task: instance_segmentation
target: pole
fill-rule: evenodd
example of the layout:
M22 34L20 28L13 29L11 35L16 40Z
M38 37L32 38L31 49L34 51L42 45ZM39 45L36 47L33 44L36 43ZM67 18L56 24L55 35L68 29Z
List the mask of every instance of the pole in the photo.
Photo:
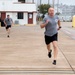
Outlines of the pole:
M40 0L40 4L41 6L41 1L43 0Z
M49 4L49 0L48 0L48 4Z
M58 10L59 4L59 0L57 2L57 14L59 11Z
M34 4L34 0L32 0L33 2Z
M53 7L54 9L55 0L53 0Z

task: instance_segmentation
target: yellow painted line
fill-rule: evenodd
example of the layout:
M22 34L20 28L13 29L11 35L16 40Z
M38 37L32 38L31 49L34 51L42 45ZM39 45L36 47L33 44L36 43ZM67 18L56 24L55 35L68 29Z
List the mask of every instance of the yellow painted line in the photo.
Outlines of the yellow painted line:
M34 24L25 24L25 26L37 26Z
M15 24L12 26L21 26L19 24Z
M0 28L1 26L1 21L0 23Z

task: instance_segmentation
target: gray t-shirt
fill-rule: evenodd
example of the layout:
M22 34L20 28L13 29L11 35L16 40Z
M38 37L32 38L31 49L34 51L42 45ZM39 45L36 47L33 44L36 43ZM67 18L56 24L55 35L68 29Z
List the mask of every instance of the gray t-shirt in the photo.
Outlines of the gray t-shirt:
M48 15L46 15L43 20L43 23L45 23L48 19L49 21L45 28L45 35L49 36L53 36L54 35L58 32L57 28L57 24L59 19L57 16L51 17Z
M9 19L7 18L6 17L5 21L7 25L11 25L13 21L10 17Z

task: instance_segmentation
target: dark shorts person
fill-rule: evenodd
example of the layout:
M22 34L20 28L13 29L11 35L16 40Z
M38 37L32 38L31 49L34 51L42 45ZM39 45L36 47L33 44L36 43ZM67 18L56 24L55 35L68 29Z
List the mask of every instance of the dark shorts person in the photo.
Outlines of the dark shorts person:
M56 35L50 36L45 35L45 41L46 45L50 44L51 42L59 40L58 39L58 33L54 34Z
M11 25L7 25L6 28L7 29L11 28Z

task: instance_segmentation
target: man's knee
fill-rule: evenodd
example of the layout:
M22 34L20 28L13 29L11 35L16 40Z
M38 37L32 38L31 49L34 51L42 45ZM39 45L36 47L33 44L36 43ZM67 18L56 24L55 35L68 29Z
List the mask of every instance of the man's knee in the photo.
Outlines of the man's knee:
M47 44L47 47L50 47L50 44Z
M57 49L58 48L57 45L53 45L54 49Z
M53 44L54 49L57 49L58 47L57 43Z

